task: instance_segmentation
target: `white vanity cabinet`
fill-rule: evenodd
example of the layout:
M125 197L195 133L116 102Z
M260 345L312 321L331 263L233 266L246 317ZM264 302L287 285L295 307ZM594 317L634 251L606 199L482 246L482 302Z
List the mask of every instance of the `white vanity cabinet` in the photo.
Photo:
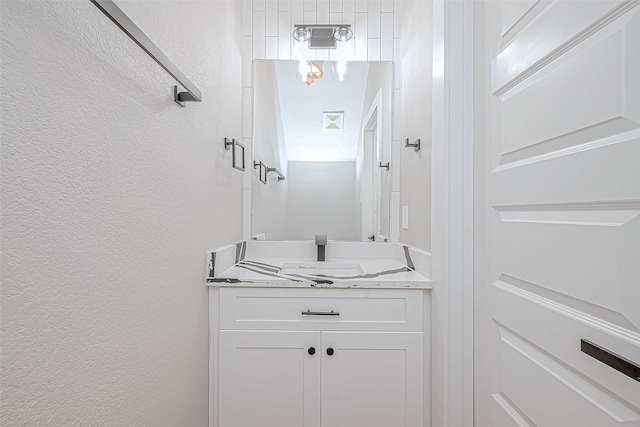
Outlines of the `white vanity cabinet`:
M428 424L429 385L427 376L429 350L428 317L428 291L417 289L326 289L304 288L216 288L211 291L211 309L220 315L212 318L212 400L211 425L217 427L422 427Z

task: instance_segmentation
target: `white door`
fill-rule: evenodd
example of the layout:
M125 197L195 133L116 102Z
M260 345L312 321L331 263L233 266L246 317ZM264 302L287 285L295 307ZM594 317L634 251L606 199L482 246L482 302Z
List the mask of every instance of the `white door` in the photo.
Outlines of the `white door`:
M485 218L480 246L476 245L475 330L474 344L475 376L474 410L476 427L524 426L555 427L640 427L640 382L580 350L584 339L636 364L640 364L640 8L637 1L497 1L484 3L484 17L477 16L476 26L484 37L484 59L476 64L476 72L485 72L485 90L481 107L485 113L485 141L478 197L485 201L476 213Z
M272 331L220 331L220 343L219 416L219 427L320 427L320 332Z
M422 399L423 369L422 333L322 332L322 427L422 427L423 403Z

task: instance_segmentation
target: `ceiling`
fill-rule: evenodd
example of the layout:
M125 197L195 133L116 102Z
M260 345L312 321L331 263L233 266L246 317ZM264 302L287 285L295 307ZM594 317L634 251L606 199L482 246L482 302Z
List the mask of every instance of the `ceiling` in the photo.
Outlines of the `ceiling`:
M293 61L274 61L278 88L284 137L289 161L355 161L356 157L364 105L369 66L367 62L349 62L349 76L344 82L334 81L332 68L335 63L327 61L323 63L324 77L311 87L296 78L298 65ZM342 130L323 130L323 115L325 111L344 111L344 126Z

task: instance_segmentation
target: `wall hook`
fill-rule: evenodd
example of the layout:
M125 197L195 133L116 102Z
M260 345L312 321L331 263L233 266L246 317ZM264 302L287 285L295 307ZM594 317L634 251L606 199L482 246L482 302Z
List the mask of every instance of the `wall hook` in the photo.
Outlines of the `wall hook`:
M420 139L417 139L413 142L415 143L409 143L409 138L406 138L405 143L405 147L414 147L414 151L416 152L420 150L421 146L421 142Z
M385 164L384 164L381 162L379 162L379 167L382 168L386 168L388 171L390 168L390 163L388 162Z

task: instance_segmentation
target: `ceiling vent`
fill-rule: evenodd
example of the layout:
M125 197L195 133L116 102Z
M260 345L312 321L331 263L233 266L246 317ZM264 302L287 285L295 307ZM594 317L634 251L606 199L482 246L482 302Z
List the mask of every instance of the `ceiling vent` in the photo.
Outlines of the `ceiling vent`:
M323 112L323 130L342 130L344 125L344 111L335 111L331 112Z

